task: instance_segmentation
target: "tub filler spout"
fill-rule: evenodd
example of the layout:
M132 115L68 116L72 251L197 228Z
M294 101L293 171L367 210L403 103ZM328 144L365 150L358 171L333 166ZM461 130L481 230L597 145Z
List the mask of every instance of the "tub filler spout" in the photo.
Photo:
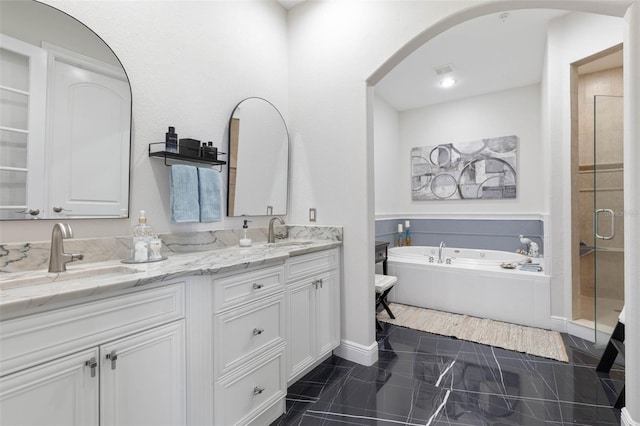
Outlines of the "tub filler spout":
M443 248L446 248L446 245L444 241L441 241L439 248L438 263L443 263L443 255L442 257Z

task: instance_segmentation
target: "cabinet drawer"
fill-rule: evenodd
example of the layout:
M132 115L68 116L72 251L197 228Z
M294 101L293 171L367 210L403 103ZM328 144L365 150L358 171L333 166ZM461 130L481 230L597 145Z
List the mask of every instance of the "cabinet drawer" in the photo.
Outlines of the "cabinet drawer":
M277 266L239 274L213 280L214 290L213 295L214 311L218 312L232 307L276 292L283 289L284 277L283 266Z
M286 265L287 281L326 271L337 267L338 263L339 249L335 248L329 250L293 257L288 260Z
M185 317L185 292L184 283L172 285L92 302L35 315L4 321L0 325L0 375L4 375L33 365L148 328Z
M284 341L284 294L280 293L279 295L214 316L214 342L224 342L214 346L214 353L216 372L218 378L269 349Z
M215 424L226 425L241 425L249 423L260 413L284 398L286 394L286 386L284 378L284 368L283 349L279 348L259 360L246 369L224 381L217 382L216 387L217 388L215 406Z

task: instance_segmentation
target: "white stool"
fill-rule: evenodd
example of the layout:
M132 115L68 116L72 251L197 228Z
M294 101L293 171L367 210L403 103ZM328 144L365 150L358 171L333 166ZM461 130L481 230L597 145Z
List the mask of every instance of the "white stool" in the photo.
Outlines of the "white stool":
M397 281L397 277L388 275L375 274L375 283L376 301L375 303L376 313L378 308L381 304L388 314L391 319L395 319L395 317L390 309L386 300L388 294L396 283ZM376 317L376 326L378 330L383 329Z

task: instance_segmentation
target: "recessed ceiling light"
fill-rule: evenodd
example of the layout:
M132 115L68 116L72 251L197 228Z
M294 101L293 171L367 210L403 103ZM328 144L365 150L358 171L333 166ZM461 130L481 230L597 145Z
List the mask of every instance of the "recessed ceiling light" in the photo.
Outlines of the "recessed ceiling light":
M455 85L457 81L454 79L450 77L447 77L440 81L440 86L444 88L448 88L453 86Z

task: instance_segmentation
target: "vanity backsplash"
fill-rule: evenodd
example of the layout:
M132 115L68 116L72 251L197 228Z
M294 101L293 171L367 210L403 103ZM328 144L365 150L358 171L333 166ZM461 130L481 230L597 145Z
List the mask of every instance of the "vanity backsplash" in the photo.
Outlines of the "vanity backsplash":
M242 229L232 229L201 232L159 234L162 241L162 253L169 256L173 253L185 253L237 247L243 235ZM0 244L0 273L20 272L48 269L51 241L40 242ZM131 257L132 241L130 236L93 239L72 238L63 240L65 251L69 253L82 253L84 257L82 263L89 263L127 259ZM277 239L317 240L342 241L343 235L342 227L305 226L291 225L286 225L281 227L276 227ZM256 227L248 230L247 234L254 244L266 243L269 229Z

